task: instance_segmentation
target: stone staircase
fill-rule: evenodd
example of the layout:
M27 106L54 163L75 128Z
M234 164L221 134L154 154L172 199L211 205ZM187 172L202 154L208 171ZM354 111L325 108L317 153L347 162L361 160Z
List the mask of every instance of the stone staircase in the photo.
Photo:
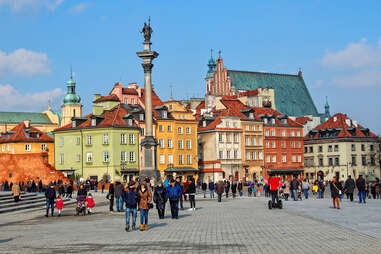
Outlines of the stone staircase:
M41 193L22 193L20 202L15 203L12 193L8 192L0 192L0 214L5 213L18 212L22 212L35 211L42 210L46 208L46 201L45 196ZM75 199L63 198L65 205L73 204L76 202Z

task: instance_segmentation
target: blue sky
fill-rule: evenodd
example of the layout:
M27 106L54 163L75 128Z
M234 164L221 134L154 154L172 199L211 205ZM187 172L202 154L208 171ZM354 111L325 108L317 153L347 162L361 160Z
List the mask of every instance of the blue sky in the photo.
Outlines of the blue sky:
M325 1L321 0L235 1L157 1L96 0L92 1L70 0L0 0L0 102L0 110L29 111L41 111L47 107L47 101L51 98L54 108L59 108L69 75L69 69L72 64L78 91L87 112L91 111L91 102L94 93L108 94L115 82L120 81L125 85L133 81L143 86L143 71L136 53L142 49L142 37L139 33L145 20L150 16L153 29L152 48L161 54L154 61L154 67L152 76L155 89L164 101L170 97L170 86L174 86L174 96L178 99L204 95L205 76L211 48L222 51L225 64L229 69L283 73L296 73L300 66L303 71L303 76L319 111L324 112L325 95L331 106L331 113L342 112L381 135L380 107L381 75L381 20L379 16L381 9L381 1Z

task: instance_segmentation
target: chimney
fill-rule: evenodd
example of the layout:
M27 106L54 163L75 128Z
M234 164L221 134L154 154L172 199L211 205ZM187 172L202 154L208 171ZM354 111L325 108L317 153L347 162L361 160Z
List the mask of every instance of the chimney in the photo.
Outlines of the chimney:
M27 129L31 128L30 127L30 120L24 120L24 123Z
M137 88L137 84L135 83L129 83L128 87L131 88L136 89Z
M302 78L303 77L302 73L301 68L299 68L298 75L298 77Z
M101 94L94 94L94 102L100 98L101 98Z

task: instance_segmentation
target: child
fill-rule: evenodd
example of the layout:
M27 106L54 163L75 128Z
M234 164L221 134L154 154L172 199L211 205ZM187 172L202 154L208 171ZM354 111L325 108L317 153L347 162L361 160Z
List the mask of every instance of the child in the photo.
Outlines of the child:
M86 203L88 214L91 214L92 212L92 208L94 208L95 204L94 200L91 194L92 193L88 193L86 200Z
M63 210L64 206L63 199L62 201L60 194L57 198L56 203L56 207L58 211L58 216L61 216L62 208Z
M258 196L257 195L257 185L254 184L253 189L252 189L254 197Z
M251 197L252 195L252 186L249 185L248 190L248 196Z
M256 191L259 198L261 194L261 185L258 184L257 187L257 191Z

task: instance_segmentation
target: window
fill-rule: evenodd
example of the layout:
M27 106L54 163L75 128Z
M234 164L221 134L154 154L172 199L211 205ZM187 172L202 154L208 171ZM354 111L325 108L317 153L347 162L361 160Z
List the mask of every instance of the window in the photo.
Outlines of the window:
M301 146L300 142L296 142L297 148L301 148Z
M128 122L128 126L132 126L133 124L133 120L132 119L128 119L127 124Z
M229 121L225 121L227 122L225 123L227 128L231 127L230 126L230 122Z
M299 155L297 156L298 162L301 162L301 155Z
M182 127L178 127L178 134L182 134L183 132L183 128Z
M234 133L233 137L234 141L235 142L239 142L238 135L237 133Z
M109 154L106 150L106 152L104 152L103 162L109 162Z
M372 143L370 146L370 151L372 151L373 153L374 149L374 145Z
M255 131L255 125L252 125L252 129L251 127L252 131Z
M257 138L253 137L252 136L251 141L252 146L255 146L256 144L256 139Z
M370 162L371 166L375 166L375 157L373 154L370 158Z
M167 144L168 148L173 148L173 144L172 139L168 139Z
M162 113L162 117L165 118L169 117L168 116L168 112L167 111L163 111Z
M233 157L234 159L238 159L238 150L234 150L233 153Z
M329 145L328 148L328 152L332 152L332 145Z
M271 136L275 136L275 130L271 130Z
M133 98L131 98L131 104L135 104L135 99Z
M258 153L258 158L259 160L263 160L263 153L264 152L260 151Z
M183 140L178 140L178 149L183 149Z
M167 126L167 131L170 132L172 132L172 126L170 125Z
M269 131L267 129L265 132L265 136L269 136Z
M248 150L246 153L246 160L250 160L250 152Z
M135 144L135 135L133 134L129 134L129 144Z
M127 152L123 151L121 153L121 160L122 162L126 162L126 153Z
M160 164L165 164L165 155L164 154L160 154L159 157Z
M281 136L285 137L286 135L286 134L285 130L282 130L281 132Z
M295 136L295 132L293 131L291 131L291 136L294 137Z
M272 141L271 144L272 148L275 148L275 141Z
M173 164L173 155L172 154L168 154L168 164Z
M268 148L269 148L269 142L267 140L265 143L265 147Z
M76 161L79 162L81 161L81 156L82 155L78 154L76 156Z
M192 163L191 155L188 154L186 157L186 161L188 165L191 165Z
M87 143L85 144L89 145L92 145L92 136L91 135L87 135Z
M226 135L226 140L227 142L231 142L231 135L232 134L228 133Z
M323 158L319 158L319 166L323 166Z
M272 158L272 162L275 163L276 161L276 155L273 155Z
M266 157L266 162L269 163L270 161L270 156L268 154Z
M26 144L25 147L25 151L31 151L31 145L30 144Z
M141 135L144 136L145 136L145 129L143 128L141 128Z
M126 144L126 134L121 134L121 144Z
M91 119L91 126L94 126L92 127L96 126L96 118L92 118L94 119Z
M45 144L41 144L41 151L47 151L47 145ZM5 145L3 145L3 153L5 150Z
M191 149L191 140L186 140L186 149Z
M292 162L296 162L296 155L292 155Z
M61 153L60 156L60 163L61 165L64 164L64 154Z
M323 146L319 146L318 148L319 152L323 152Z
M328 162L329 166L333 166L333 158L329 158L329 164Z
M308 153L308 147L304 147L304 153Z
M7 144L7 151L10 152L11 150L11 145L9 144Z
M230 159L230 150L227 150L226 154L226 158L229 159Z
M362 156L362 165L365 166L366 164L366 156Z
M128 104L128 98L124 98L124 104Z
M256 160L256 152L254 151L252 151L252 160Z
M103 144L108 144L108 134L104 134L103 139Z
M309 152L312 153L313 153L313 149L312 145L309 149Z
M254 119L254 113L250 112L249 115L249 119Z
M352 144L351 147L351 151L356 151L356 147L355 144Z
M352 166L356 166L357 162L356 164L356 156L352 156L352 164L351 162Z
M219 142L223 142L223 134L221 133L219 133L218 138Z
M238 128L238 126L237 122L233 122L233 126L234 128Z
M291 148L295 148L294 141L291 141ZM310 147L310 149L311 149L311 148Z
M339 158L337 156L335 159L335 165L338 166L339 166Z
M285 148L285 142L283 140L281 143L281 148Z
M337 152L339 151L339 145L334 145L334 151Z
M247 135L245 138L245 145L249 145L249 137Z
M60 147L64 146L64 137L60 137L59 141L59 145Z
M261 125L257 125L257 131L261 131Z
M266 118L263 119L265 125L266 124L268 123L268 119Z
M178 164L180 165L184 164L183 159L183 155L180 154L178 157Z
M361 144L361 151L365 151L365 145L363 144Z
M76 121L74 121L76 120L72 121L72 128L76 128Z
M162 132L164 131L163 125L159 125L159 131Z
M144 121L144 115L145 114L141 113L139 115L139 121Z
M272 124L274 125L275 123L275 119L273 119L275 118L271 119Z
M186 127L186 134L190 134L191 132L191 128L190 127Z
M219 153L219 159L223 159L223 151L220 150Z
M300 131L295 132L297 133L297 137L300 137Z
M77 137L76 140L76 145L80 145L80 137Z
M282 161L284 164L287 160L286 158L287 156L286 155L282 155Z
M135 152L134 151L130 151L129 156L129 161L131 162L135 162Z
M258 137L258 145L262 146L260 145L264 144L262 142L262 137Z
M160 148L164 148L164 139L159 139L159 146Z
M89 162L92 162L93 158L92 153L91 152L87 152L87 157L86 155L87 160L85 161Z

